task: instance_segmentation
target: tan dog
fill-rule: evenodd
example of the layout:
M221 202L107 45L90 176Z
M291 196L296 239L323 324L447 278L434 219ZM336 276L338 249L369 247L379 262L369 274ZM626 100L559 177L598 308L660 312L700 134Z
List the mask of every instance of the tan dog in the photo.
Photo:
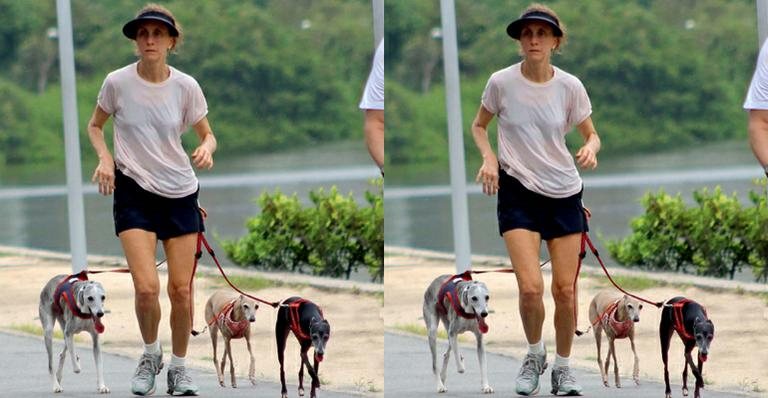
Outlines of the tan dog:
M622 294L606 290L598 293L591 302L589 308L589 318L593 328L597 347L597 359L604 386L608 387L608 372L611 355L614 361L615 384L617 388L621 387L614 343L615 339L629 338L634 357L633 380L639 386L639 362L634 341L634 323L639 321L639 314L642 307L638 300ZM604 330L609 342L609 350L603 367L601 356L601 335Z
M219 290L212 294L205 306L205 318L210 329L213 349L213 360L220 386L224 387L224 371L228 355L230 362L231 386L237 388L231 348L231 339L245 338L250 357L249 378L252 384L256 385L255 372L255 361L250 340L250 323L255 321L255 314L259 306L255 301L239 294L223 290ZM224 338L225 348L220 365L217 361L217 343L219 330Z

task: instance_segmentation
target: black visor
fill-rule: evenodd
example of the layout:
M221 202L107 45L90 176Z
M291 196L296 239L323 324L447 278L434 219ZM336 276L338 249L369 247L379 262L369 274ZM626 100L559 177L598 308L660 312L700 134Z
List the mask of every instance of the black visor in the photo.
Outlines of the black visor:
M515 39L520 40L521 31L526 22L535 21L541 21L551 25L555 37L562 37L563 33L560 27L559 22L555 17L547 13L539 11L532 11L523 15L519 18L508 25L506 31L509 36Z
M175 25L174 19L164 13L156 11L146 11L124 25L122 30L125 36L133 40L136 40L137 30L142 22L151 21L158 21L167 26L170 36L174 37L178 37L179 33Z

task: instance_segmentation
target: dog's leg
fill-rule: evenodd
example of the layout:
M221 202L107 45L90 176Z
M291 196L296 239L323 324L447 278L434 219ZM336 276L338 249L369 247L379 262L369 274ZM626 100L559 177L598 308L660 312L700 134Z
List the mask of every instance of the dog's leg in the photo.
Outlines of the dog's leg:
M688 367L690 363L693 371L693 365L691 356L691 352L694 346L687 343L685 343L685 348L684 357L685 359L684 364L684 368L682 376L682 392L683 396L688 396L689 391L687 386L688 372Z
M303 387L304 373L304 368L306 364L309 372L310 365L308 361L308 351L312 343L308 344L302 343L301 346L301 362L299 371L298 375L299 383L298 393L300 397L303 396L305 392Z
M310 395L310 398L316 398L316 389L320 389L319 372L319 363L316 358L313 361L314 366L313 367L314 372L309 372L312 377L312 383ZM308 371L313 368L308 367Z
M46 349L48 360L48 368L53 392L56 393L62 392L62 388L54 372L53 363L53 348L52 346L53 330L56 320L49 311L44 310L43 304L41 304L39 313L42 326L44 333L44 342ZM49 308L51 306L45 306Z
M281 327L280 321L277 322L275 334L276 336L277 352L278 360L280 367L281 394L281 398L288 398L287 389L285 380L284 361L284 354L286 342L289 334L289 329L286 327ZM280 318L280 312L277 317Z
M598 366L600 370L601 378L604 386L609 387L607 375L607 369L603 367L603 362L601 356L602 327L598 323L593 329L597 350L597 360Z
M62 379L63 369L66 358L67 349L67 345L65 343L62 351L59 355L59 362L56 374L56 382L59 386L59 393L63 390L60 385ZM61 330L64 330L63 326Z
M617 357L616 358L615 340L612 336L608 336L609 346L609 354L612 356L614 364L615 388L621 388L621 385L619 373Z
M448 337L450 348L453 351L458 373L462 374L465 372L465 368L463 360L463 356L461 356L457 341L458 337L458 332L456 329L459 322L451 322L451 327L449 328Z
M224 335L225 349L225 354L229 359L230 364L231 388L237 388L237 386L234 367L234 363L232 355L231 344L231 339L225 336ZM224 370L222 367L222 371Z
M634 340L634 327L629 331L628 338L629 338L634 358L633 375L633 379L636 385L640 385L639 378L639 358L636 352L636 348Z
M664 367L665 394L665 398L672 398L669 379L668 362L668 354L671 338L674 332L670 325L665 320L666 309L662 311L662 319L659 332L661 349L661 355Z
M606 356L605 363L605 368L606 380L608 377L608 372L609 372L612 353L611 346L612 348L611 341L612 341L610 337L606 331L606 334L608 349Z
M74 327L75 319L69 319L66 324L64 336L65 345L70 352L71 359L74 373L78 374L81 372L81 368L79 358L75 352L74 341L73 342L75 332Z
M220 366L220 363L217 358L217 351L218 329L216 323L213 323L209 328L210 336L212 341L213 355L213 360L214 366L216 370L217 375L217 379L221 387L225 387L223 373L223 367Z
M249 326L245 332L245 338L250 358L249 373L249 379L253 386L257 384L255 376L255 358L252 349L250 338L251 334Z
M92 338L93 344L93 354L97 372L97 389L99 393L104 394L111 392L104 382L102 357L100 346L98 333L91 331L90 333Z
M698 365L697 369L692 366L692 370L696 378L696 384L694 394L694 398L700 398L700 389L704 389L703 374L703 363L699 357L698 361Z
M439 317L425 304L423 313L428 335L428 342L431 354L432 362L432 369L436 387L438 393L443 393L447 391L445 386L439 375L437 365L437 330L439 326Z
M476 332L475 333L477 345L477 352L480 369L481 379L481 389L483 393L488 394L495 392L490 386L488 381L487 372L487 366L485 354L484 344L483 337L482 333Z

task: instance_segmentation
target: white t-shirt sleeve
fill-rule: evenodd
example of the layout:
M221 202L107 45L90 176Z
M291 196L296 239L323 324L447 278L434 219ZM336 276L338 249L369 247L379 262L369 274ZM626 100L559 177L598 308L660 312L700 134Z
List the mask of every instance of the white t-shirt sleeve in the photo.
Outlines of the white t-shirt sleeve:
M763 110L768 109L768 40L766 40L761 48L756 65L754 74L752 78L744 104L743 108L747 110L754 109L759 109Z
M191 126L198 122L207 115L208 111L207 102L204 96L202 89L196 81L192 81L195 84L191 84L187 89L186 94L186 105L184 111L184 125Z
M107 113L111 115L115 113L116 109L116 100L115 87L110 74L105 79L100 90L98 94L97 101L97 105L103 110Z
M481 103L484 108L496 116L500 110L499 102L500 104L500 98L498 85L495 82L495 75L492 75L489 79L483 92L481 99Z
M577 78L571 93L572 98L568 113L568 125L578 125L591 115L592 111L591 103L584 85Z
M384 88L385 84L384 79L384 41L382 40L377 47L374 57L372 66L359 107L361 109L369 109L384 110Z

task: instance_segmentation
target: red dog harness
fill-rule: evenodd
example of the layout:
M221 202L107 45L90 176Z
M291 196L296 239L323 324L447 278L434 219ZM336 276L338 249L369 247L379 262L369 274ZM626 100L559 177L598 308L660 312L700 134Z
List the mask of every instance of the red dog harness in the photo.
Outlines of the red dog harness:
M304 341L311 340L311 337L302 330L300 323L299 307L304 303L308 302L310 301L302 298L288 304L289 316L289 326L292 331L299 341ZM322 310L318 306L318 310L321 316L323 316Z
M684 305L692 301L685 298L681 300L672 304L673 314L673 326L682 339L686 341L695 340L695 336L694 336L687 331L684 324L684 320L682 312ZM707 315L706 310L702 305L702 310L705 316Z
M456 313L456 314L466 319L476 319L481 333L487 333L489 329L483 318L477 314L466 312L460 304L460 300L457 288L458 283L466 281L472 281L471 271L465 271L464 273L448 277L442 284L438 293L438 298L436 306L438 313L447 314L447 309L444 302L447 298Z
M82 319L92 319L97 333L103 333L105 328L97 316L93 314L87 314L82 312L77 305L76 298L74 292L74 284L78 282L88 281L87 272L82 270L82 272L64 277L58 284L54 292L52 307L54 313L63 314L63 309L60 302L63 297L72 314Z
M627 319L624 321L620 322L616 319L616 315L621 299L619 299L606 308L606 310L597 318L593 324L593 326L600 322L604 329L610 328L613 332L615 339L622 339L627 337L631 328L632 328L633 323L632 319Z
M236 339L244 337L245 331L249 325L248 319L244 318L239 321L233 321L233 312L237 299L233 300L223 307L221 311L208 322L209 327L216 322L219 329L223 329L225 328L231 332L231 338Z

